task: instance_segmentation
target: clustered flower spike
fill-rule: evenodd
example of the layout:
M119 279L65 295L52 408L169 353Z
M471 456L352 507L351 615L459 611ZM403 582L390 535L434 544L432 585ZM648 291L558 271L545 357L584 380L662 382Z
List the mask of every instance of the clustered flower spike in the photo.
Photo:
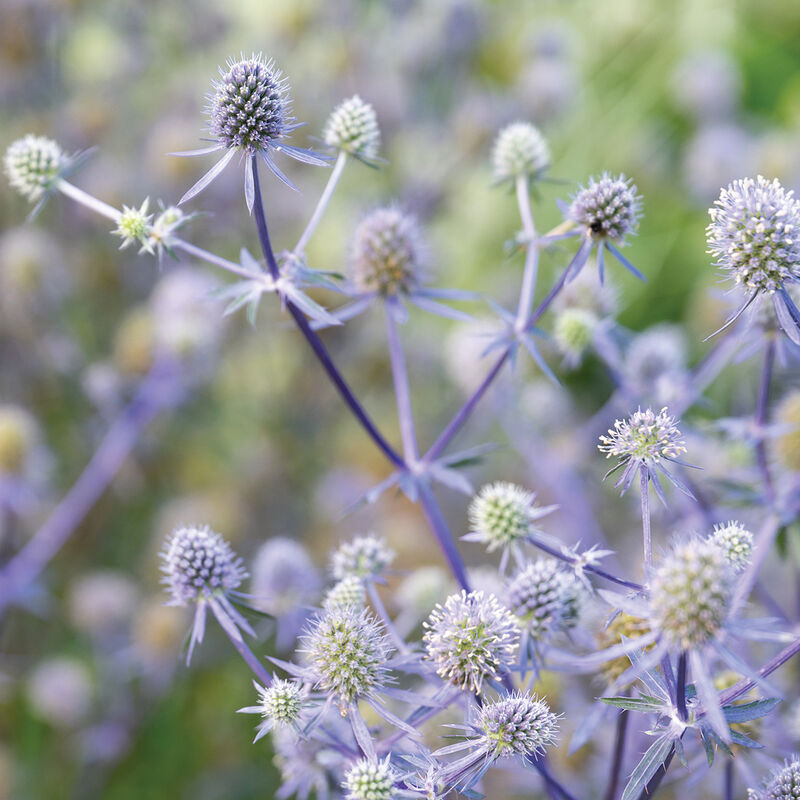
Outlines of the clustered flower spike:
M762 791L748 789L748 800L796 800L800 795L800 761L795 757L789 762L785 762L784 767L774 772Z
M140 252L154 252L151 242L151 223L153 215L148 213L149 199L147 197L140 208L134 208L123 205L123 211L118 222L118 226L112 233L123 239L120 249L124 249L135 243L141 244Z
M502 548L504 552L500 570L505 570L508 554L512 553L519 564L522 562L521 543L541 533L535 523L540 518L552 512L558 506L549 506L543 507L535 505L535 494L509 482L495 482L484 486L472 499L468 511L470 531L463 539L470 541L477 541L485 544L489 553Z
M387 545L385 539L369 534L365 536L358 536L350 541L343 543L331 556L331 572L334 578L341 580L349 576L360 578L374 578L379 576L390 567L395 557L395 553Z
M776 180L770 181L759 175L756 179L748 178L734 181L721 191L719 198L709 212L711 220L706 232L709 251L716 259L715 264L728 272L737 284L747 288L749 297L723 328L734 321L759 293L773 294L773 303L781 326L793 342L800 343L800 313L785 287L785 283L800 281L800 202Z
M336 107L327 120L323 134L324 141L328 146L344 152L368 163L373 162L377 157L380 144L380 132L374 108L356 95L343 101Z
M374 210L360 222L355 231L352 245L351 266L352 280L360 292L392 296L413 291L420 282L426 259L425 248L419 227L415 218L396 207L392 206Z
M684 651L699 648L714 638L726 620L733 586L733 574L725 554L719 546L707 540L694 539L675 547L655 570L650 585L650 607L653 627L661 633L671 645Z
M362 578L355 575L347 575L336 583L327 593L323 601L323 608L330 611L350 606L360 609L366 604L366 590Z
M567 365L573 367L578 365L584 352L591 346L598 323L596 316L591 312L581 308L574 307L565 309L556 316L553 333L556 345L564 355Z
M392 652L392 647L381 623L366 610L348 606L325 611L312 622L301 639L307 663L316 679L316 687L332 696L344 713L349 705L360 697L369 696L384 686L389 676L387 662Z
M263 721L258 727L254 742L259 740L275 727L290 727L299 731L298 724L304 703L302 688L296 682L275 678L270 686L265 687L253 682L259 696L259 704L239 709L239 713L252 713L259 714L263 717Z
M737 521L730 521L724 524L715 525L713 531L708 537L708 541L720 547L731 568L737 573L743 571L750 562L752 555L754 538L752 533Z
M424 624L426 630L424 637L427 657L435 666L438 675L464 690L481 693L484 680L496 680L513 662L519 646L519 630L511 612L501 604L495 595L463 591L448 597L443 605L438 605Z
M520 177L525 177L530 180L538 178L550 167L551 158L548 145L538 128L528 122L516 122L507 126L500 131L495 141L492 154L492 162L496 181L515 180Z
M283 138L300 126L291 114L288 82L272 60L266 60L261 53L228 61L225 68L220 68L221 79L214 82L208 105L209 128L214 144L209 147L172 154L184 156L202 155L222 150L227 152L181 199L181 204L189 200L209 185L224 169L237 151L243 153L245 160L245 194L248 208L251 212L254 204L254 156L260 156L275 176L292 188L296 188L277 166L272 157L272 151L278 151L305 163L325 166L327 162L313 152L285 144Z
M4 157L4 169L11 186L30 202L38 202L53 186L60 176L68 161L67 157L56 142L47 138L29 134L9 145Z
M517 691L499 700L485 705L480 710L476 726L481 732L481 742L487 753L494 758L504 758L516 755L531 756L543 753L546 748L555 744L558 737L558 716L552 713L547 703L534 695Z
M347 771L342 786L346 793L347 800L390 800L397 796L397 785L400 777L390 764L389 755L383 761L376 758L364 758L358 761Z

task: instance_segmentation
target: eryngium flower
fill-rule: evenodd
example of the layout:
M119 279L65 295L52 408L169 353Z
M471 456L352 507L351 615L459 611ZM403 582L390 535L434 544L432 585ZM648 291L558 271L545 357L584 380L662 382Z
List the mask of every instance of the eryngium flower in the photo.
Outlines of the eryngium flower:
M390 800L396 796L399 774L393 769L387 756L383 761L376 758L364 758L356 762L346 773L342 786L346 793L347 800Z
M329 609L313 620L302 638L302 651L315 680L317 688L330 695L343 712L357 699L372 695L383 687L389 679L388 661L393 649L381 623L366 610L351 606Z
M348 575L337 582L327 593L323 601L323 608L329 611L351 606L360 609L366 604L366 590L362 579L354 575Z
M535 494L509 482L497 482L483 486L472 499L468 512L471 531L463 538L468 541L476 541L486 544L488 553L500 548L504 550L501 565L501 571L505 569L509 552L513 554L518 563L522 563L521 543L541 533L535 523L540 518L552 512L558 507L554 505L542 507L535 505Z
M800 795L800 761L796 757L790 762L785 762L784 767L774 772L762 791L748 789L748 800L796 800Z
M389 568L396 554L387 545L385 540L372 534L364 536L357 536L350 541L343 543L331 556L331 572L334 578L340 580L349 576L354 576L360 578L373 578L378 576Z
M737 521L730 521L724 524L715 525L713 531L708 537L708 541L720 547L731 568L737 573L743 571L751 561L753 547L753 534Z
M496 680L514 661L519 645L519 630L512 613L500 603L495 595L463 591L448 597L443 606L438 604L424 625L426 629L424 636L427 657L435 666L438 675L460 688L477 693L481 692L484 680Z
M487 703L481 707L474 721L464 726L453 726L463 728L468 737L465 741L438 750L435 754L439 756L471 749L471 754L462 757L444 768L444 775L447 783L464 792L476 783L491 765L500 758L521 757L525 760L534 758L556 743L558 738L558 716L550 711L548 704L534 695L517 691L495 702Z
M60 177L68 162L67 157L56 142L47 138L29 134L12 143L6 151L4 158L4 169L11 186L30 202L38 202L51 190Z
M262 686L254 681L254 685L259 695L259 705L240 708L237 713L251 713L260 714L264 720L259 724L254 742L258 741L276 726L287 726L299 731L298 723L303 707L303 694L301 686L292 681L275 678L269 687Z
M496 181L515 180L520 177L525 177L530 180L538 178L549 168L551 159L548 145L538 128L528 122L516 122L505 127L498 134L493 147L492 162Z
M607 436L601 434L598 449L606 454L606 458L617 457L620 461L608 474L624 466L624 470L616 485L625 493L639 469L646 470L656 490L663 499L663 492L657 479L656 471L660 471L677 487L691 496L689 490L665 468L664 461L676 461L687 449L674 419L664 406L657 414L650 407L643 412L640 408L626 420L616 420L613 429L609 429Z
M669 644L683 651L699 648L714 638L726 620L733 587L733 574L726 555L720 547L708 540L694 539L675 547L655 570L650 585L651 622L654 629L660 631Z
M356 95L341 102L330 115L324 128L323 139L328 146L344 152L368 163L372 162L376 159L380 143L380 133L374 108Z
M118 227L111 233L123 239L120 249L124 249L133 244L138 242L141 246L140 252L146 251L152 253L153 247L150 242L150 225L153 215L148 213L149 199L147 197L139 209L123 205L123 211L118 222Z
M762 292L773 295L773 301L780 324L793 341L800 344L800 313L785 288L785 283L800 281L800 202L776 180L770 181L759 175L756 179L748 178L734 181L722 190L716 204L709 211L711 222L707 229L708 250L716 259L715 264L730 273L736 283L750 290L748 299L725 325L729 324Z
M282 140L299 126L291 112L288 83L272 60L266 60L261 53L237 60L230 59L224 69L220 68L221 79L214 82L208 105L209 129L215 144L202 149L177 153L172 155L201 155L222 150L227 151L220 161L181 198L181 204L189 200L209 185L222 171L238 150L245 156L245 192L248 208L252 211L254 200L254 181L255 155L260 155L271 171L291 188L296 188L272 160L272 151L280 151L299 161L316 165L325 165L326 161L310 151L286 145Z
M592 312L579 308L567 308L556 315L553 332L556 345L563 354L566 364L572 368L578 365L584 352L591 346L598 323L597 319Z
M168 539L161 553L163 580L172 596L171 605L185 606L191 603L196 603L195 616L187 654L187 664L191 658L195 644L202 641L205 629L206 607L210 607L217 618L227 631L233 624L254 635L251 627L230 602L228 594L235 591L247 576L241 560L222 537L207 526L177 528Z
M375 209L357 225L352 244L351 263L352 280L360 292L375 292L387 296L410 292L419 285L426 258L422 236L416 220L395 206Z

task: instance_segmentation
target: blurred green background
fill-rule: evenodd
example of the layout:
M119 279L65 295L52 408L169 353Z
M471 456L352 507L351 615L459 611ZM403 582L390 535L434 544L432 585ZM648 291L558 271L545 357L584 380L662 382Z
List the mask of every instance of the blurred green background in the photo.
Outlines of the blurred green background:
M491 183L490 147L500 126L524 118L539 124L552 146L554 182L542 186L534 209L542 231L561 220L556 199L568 199L576 184L606 169L632 175L645 202L640 234L626 253L650 279L642 285L613 265L622 300L621 323L636 331L663 320L688 324L695 359L719 312L707 297L717 278L705 252L706 209L727 180L759 172L800 187L800 7L795 0L604 0L496 0L251 0L160 3L149 0L3 0L0 11L0 145L31 131L54 138L67 150L99 149L74 182L111 203L174 202L212 162L205 159L174 159L166 152L201 146L204 96L226 57L259 50L274 57L290 79L296 116L307 123L292 143L312 146L334 104L356 92L377 108L387 165L378 172L352 163L309 250L309 263L321 269L345 270L349 235L363 212L396 197L424 221L431 243L437 285L483 290L511 304L520 279L522 258L505 256L503 246L519 228L515 198ZM357 494L386 477L386 467L326 383L307 349L272 303L263 303L255 329L237 314L188 403L154 424L118 478L44 577L48 593L34 614L16 610L0 627L0 798L189 798L211 800L272 797L278 781L266 741L251 747L253 719L233 713L253 701L248 671L214 630L189 671L177 653L186 619L162 610L155 552L175 521L209 521L247 558L270 536L288 536L305 542L321 568L333 543L350 533L376 529L398 550L400 568L440 561L422 518L402 497L385 497L375 506L344 519L341 512ZM0 401L26 407L39 423L47 464L43 505L6 533L3 557L25 541L80 472L114 412L114 388L132 381L148 366L148 327L141 314L155 283L176 266L118 249L107 222L57 196L31 227L23 225L28 209L5 185L0 192ZM454 324L415 313L405 329L421 441L430 442L464 397L441 341ZM325 338L382 429L398 439L380 320L373 315ZM243 245L257 253L256 234L242 201L241 175L232 168L191 204L208 214L188 227L188 239L233 259ZM122 571L135 583L126 625L111 643L87 635L74 599L76 581L98 569ZM293 246L327 177L323 170L285 163L300 194L264 177L266 209L277 248ZM88 694L79 718L58 725L31 698L34 667L55 657L74 659L89 674ZM609 385L599 364L591 359L566 379L579 409L592 412L608 397ZM521 455L503 447L472 478L527 479ZM459 438L460 446L507 435L485 420L478 423ZM465 498L441 493L455 532L464 532ZM564 262L564 251L544 258L545 282Z

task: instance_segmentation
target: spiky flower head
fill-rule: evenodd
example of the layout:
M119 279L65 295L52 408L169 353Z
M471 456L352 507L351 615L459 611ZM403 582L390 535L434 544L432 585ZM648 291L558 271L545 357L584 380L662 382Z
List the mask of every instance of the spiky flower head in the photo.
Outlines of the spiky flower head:
M720 525L715 525L713 531L708 537L708 541L720 547L731 568L737 573L745 569L750 562L752 555L754 538L752 533L737 521L730 521Z
M554 325L554 337L556 344L571 364L577 364L585 351L592 344L598 321L593 313L584 309L574 307L565 309L557 314Z
M776 410L775 417L776 423L781 426L782 432L775 440L775 449L778 457L787 469L800 472L800 390L794 390L785 396Z
M538 178L547 170L552 162L548 145L538 128L528 122L517 122L508 125L500 131L495 140L492 155L492 161L495 179L499 181L515 180L519 177Z
M650 632L650 627L647 620L633 616L623 611L614 616L605 628L597 635L598 649L602 650L620 644L623 639L634 639L639 638ZM608 683L612 683L631 667L631 660L626 654L603 664L603 675ZM648 650L652 649L653 645L649 644L643 649Z
M360 609L366 604L366 591L363 580L355 575L347 575L336 583L327 593L323 601L323 607L327 610L334 610L350 606Z
M790 762L785 762L784 767L774 772L761 792L748 788L748 800L797 800L800 796L800 760L795 756Z
M736 283L757 291L775 292L785 281L800 279L800 203L795 199L792 191L786 191L777 180L770 181L759 175L756 179L748 178L734 181L721 191L719 198L709 212L711 220L706 232L709 251L715 258L715 264L730 272Z
M366 610L348 606L325 611L313 620L303 636L301 649L321 691L331 694L344 713L349 704L361 697L368 696L385 685L389 677L387 664L392 648L380 622Z
M387 545L385 539L370 534L363 536L358 536L349 541L342 544L333 553L331 559L331 572L334 577L340 580L348 576L354 576L360 578L376 577L387 570L395 558L395 553Z
M675 420L664 407L656 414L650 407L642 412L641 407L626 420L615 420L614 429L609 429L608 436L600 435L599 451L606 453L606 458L617 457L624 462L631 460L645 464L656 464L663 458L673 459L686 452L686 448Z
M558 737L558 716L551 711L547 703L536 696L519 691L514 692L495 702L485 704L481 709L475 726L481 731L480 738L485 751L493 758L504 758L516 755L531 756L543 753L547 747L556 744Z
M419 284L426 260L426 250L418 224L415 218L394 206L375 209L358 224L353 238L351 260L352 278L357 289L362 292L374 292L388 296L410 292Z
M189 526L176 529L167 540L161 553L163 580L172 596L172 603L183 606L191 602L236 589L248 575L241 562L224 538L206 526Z
M363 758L356 762L346 773L342 786L346 793L347 800L390 800L397 795L397 785L400 777L390 764L388 755L383 761L376 758Z
M255 607L268 614L279 617L296 612L298 608L318 602L320 583L320 577L306 549L298 542L287 537L274 537L263 544L258 550L252 563L252 586L251 591Z
M46 193L52 189L67 165L69 160L56 142L47 138L29 134L12 143L6 151L4 158L4 170L11 186L30 202L37 202L43 198Z
M122 238L121 250L137 242L142 245L141 251L153 252L152 246L150 242L150 224L154 215L148 213L149 199L147 197L139 209L123 205L123 211L118 221L118 226L112 233Z
M584 227L588 235L597 240L609 239L618 243L637 231L640 212L640 202L635 184L623 175L613 177L605 171L600 178L591 177L587 187L581 187L574 197L568 211L568 217L579 225Z
M153 222L149 229L148 248L150 252L156 252L160 259L165 251L170 253L177 237L175 235L176 231L190 219L192 215L186 215L178 206L169 206L162 209Z
M229 59L225 69L220 69L221 79L215 82L209 105L210 129L215 139L227 149L243 149L249 154L264 150L278 141L293 127L288 92L288 83L272 59L266 60L261 53L237 60Z
M291 725L297 722L303 707L303 700L302 689L296 682L276 678L268 688L258 686L260 707L261 712L265 719L270 720L279 725Z
M505 597L508 607L517 619L520 627L528 631L534 639L539 639L559 628L560 624L568 609L565 577L569 577L555 559L543 558L529 563L512 578L507 587Z
M555 507L541 507L534 505L535 494L509 482L495 482L482 487L472 500L468 512L471 533L466 538L486 543L488 552L511 546L525 540L538 530L534 521L552 511Z
M375 111L371 104L365 102L358 95L354 96L343 101L336 107L327 120L323 134L324 141L327 145L369 162L374 160L377 156L380 145L380 132Z
M655 570L650 585L650 597L651 619L654 629L659 630L672 645L685 651L700 647L716 636L726 619L733 586L733 573L723 550L709 540L693 539L674 547Z
M519 631L514 616L493 594L485 595L482 591L468 593L462 590L460 594L450 595L443 605L437 605L424 625L426 629L424 636L427 657L435 666L438 675L453 684L471 692L480 693L485 679L496 679L510 666L516 655L519 644Z

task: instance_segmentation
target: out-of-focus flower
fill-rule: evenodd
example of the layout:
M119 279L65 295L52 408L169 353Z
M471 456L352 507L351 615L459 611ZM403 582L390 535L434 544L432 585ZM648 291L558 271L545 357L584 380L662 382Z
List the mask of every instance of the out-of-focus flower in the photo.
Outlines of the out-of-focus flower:
M69 597L69 608L70 618L77 627L95 636L103 636L118 630L129 622L136 609L138 598L138 590L136 584L123 573L107 570L85 574L72 585Z
M56 657L39 663L33 670L28 680L27 691L28 700L37 716L56 726L73 727L85 720L90 709L92 694L91 678L85 665L80 661L66 657Z
M361 99L357 94L339 103L329 117L324 128L323 139L327 145L372 165L377 158L381 137L376 115L373 107Z
M791 761L787 761L782 768L775 770L770 777L765 780L763 789L758 790L748 789L748 800L794 800L800 796L800 761L795 756Z
M358 761L349 768L342 784L347 800L391 800L396 797L400 775L390 764L390 757L388 756L383 760L372 758L365 758Z
M355 575L347 575L330 588L323 599L323 608L330 611L350 606L357 608L363 608L366 602L366 590L363 579Z
M9 145L4 156L4 170L11 186L31 203L36 203L35 212L43 203L59 181L70 164L70 160L56 142L47 138L29 134Z
M738 66L729 53L722 50L702 50L689 53L681 59L674 71L672 78L672 94L677 105L697 119L703 121L725 118L734 112L738 103L741 86L741 76Z
M41 431L35 418L24 408L14 405L0 405L0 506L17 514L23 514L32 507L36 498L41 492L47 480L50 458L41 440Z
M291 728L278 727L273 729L271 738L275 751L275 762L281 774L282 786L275 795L278 800L287 800L291 797L295 797L299 800L307 800L313 792L317 800L326 800L339 795L331 792L343 758L335 749L312 739L299 739Z
M790 471L800 472L800 390L794 390L785 396L778 405L775 414L775 422L784 429L775 441L775 451L782 464Z
M522 177L531 182L541 178L550 166L551 160L550 151L546 141L539 130L532 124L525 122L517 122L504 127L496 137L492 153L492 161L495 180L499 182L512 181Z
M569 308L556 314L553 333L556 346L564 357L564 364L572 369L580 364L583 354L592 344L599 320L590 312L579 308Z
M737 521L730 521L724 524L715 525L713 531L708 537L709 541L721 548L731 568L737 573L742 571L749 565L752 555L754 538L752 533Z
M630 387L638 398L663 403L676 400L676 394L684 386L687 358L687 347L685 335L679 326L664 323L655 325L635 335L625 354L624 365L624 374Z
M372 534L364 536L358 536L349 541L342 544L333 552L331 559L331 573L335 579L342 579L348 576L354 576L366 579L380 578L390 567L395 557L394 551L389 548L385 540Z

